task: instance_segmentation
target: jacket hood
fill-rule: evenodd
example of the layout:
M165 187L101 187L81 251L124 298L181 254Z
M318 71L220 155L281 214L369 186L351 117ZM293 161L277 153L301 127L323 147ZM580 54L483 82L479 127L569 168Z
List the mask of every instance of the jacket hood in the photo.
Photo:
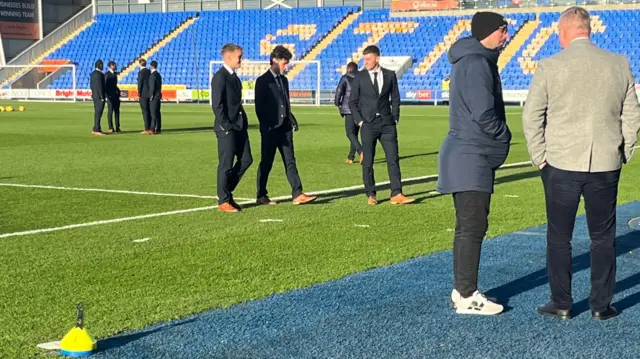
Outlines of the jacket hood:
M449 62L452 64L456 63L466 56L473 55L480 55L486 57L493 63L497 63L500 52L499 50L491 50L484 47L475 37L467 37L459 40L453 44L449 50L448 55Z

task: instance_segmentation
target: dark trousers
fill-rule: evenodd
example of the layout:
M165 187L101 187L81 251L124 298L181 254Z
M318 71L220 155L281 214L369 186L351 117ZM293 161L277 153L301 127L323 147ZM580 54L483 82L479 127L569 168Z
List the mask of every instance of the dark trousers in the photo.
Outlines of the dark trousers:
M101 132L101 119L102 115L103 115L105 102L101 99L93 99L94 107L94 123L93 132Z
M358 139L358 135L360 128L354 121L353 116L348 114L344 115L345 121L345 129L347 137L350 142L350 150L348 156L348 160L354 160L356 151L358 154L362 152L362 147Z
M250 146L248 134L246 130L240 131L231 130L223 132L216 132L216 136L218 141L218 156L217 187L218 203L221 204L233 200L232 194L244 174L253 162ZM234 158L238 158L234 165Z
M292 198L296 198L303 193L301 181L298 172L294 153L293 132L290 125L286 124L278 128L261 134L262 139L261 144L261 159L258 170L257 179L257 198L268 195L267 186L268 179L275 157L276 149L279 151L284 165L286 175L289 183L292 189Z
M401 175L399 163L397 132L395 125L384 125L379 121L372 123L365 123L362 125L361 132L363 155L363 180L367 197L376 196L373 164L375 157L375 153L377 142L379 139L385 153L389 178L391 186L391 197L402 193Z
M142 98L142 96L139 100L140 105L143 117L144 125L144 130L149 131L147 130L152 130L151 123L152 119L150 109L150 99L148 98Z
M109 129L114 130L120 130L120 98L116 96L108 97L108 125ZM113 122L113 117L115 114L115 128Z
M151 122L150 129L153 131L157 132L161 132L161 99L154 99L150 101L150 106Z
M453 198L456 215L456 221L453 252L454 284L455 289L465 298L470 296L477 290L478 274L482 242L486 234L488 227L488 218L490 210L491 194L486 192L472 191L466 192L453 193Z
M591 309L595 311L603 311L607 309L612 300L615 288L616 266L615 241L616 235L616 207L620 170L597 173L575 172L562 170L547 164L541 171L545 194L548 227L547 232L547 269L552 301L558 309L571 309L573 301L571 291L572 269L572 250L571 245L576 215L581 195L584 196L587 223L591 241L590 250L591 284L589 303Z

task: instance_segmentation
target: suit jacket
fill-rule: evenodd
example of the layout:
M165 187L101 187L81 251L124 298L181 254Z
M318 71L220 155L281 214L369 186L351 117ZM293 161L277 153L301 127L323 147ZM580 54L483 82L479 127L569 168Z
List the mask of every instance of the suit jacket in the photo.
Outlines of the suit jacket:
M114 72L108 71L105 75L105 92L107 97L112 98L119 98L120 96L120 90L117 85L118 81L117 74Z
M353 73L345 73L341 78L337 86L334 101L335 106L339 107L340 114L345 115L350 115L351 111L349 107L349 101L351 90L351 85L355 76Z
M298 123L291 111L288 80L285 76L281 76L282 81L286 98L283 100L280 89L271 71L268 70L256 80L255 89L255 108L258 119L260 123L260 131L264 133L280 127L286 123L284 122L289 120L294 130L298 130Z
M96 69L91 73L90 80L90 88L92 92L92 99L97 100L106 100L105 91L105 75L100 71Z
M148 99L150 96L149 86L150 70L146 68L142 68L139 72L138 75L138 79L137 83L138 87L138 94L140 98L144 99Z
M247 129L248 125L248 120L242 104L242 84L237 75L230 73L223 65L215 74L211 81L211 87L212 107L215 118L214 125L215 132L226 132L230 130L242 131Z
M376 113L380 114L383 124L394 125L399 121L400 111L400 95L396 76L394 72L383 68L381 68L383 75L383 82L379 97L376 92L368 70L364 69L356 73L351 89L349 101L349 106L355 122L359 123L362 121L366 123L373 123L376 118Z
M159 72L156 70L150 74L149 83L149 92L150 98L153 98L154 100L158 99L162 99L162 78Z
M538 166L545 162L561 170L584 172L600 172L617 170L630 159L640 126L640 108L635 89L635 80L628 61L623 55L614 54L599 48L587 39L577 39L561 52L539 62L530 87L523 113L523 128L532 162Z

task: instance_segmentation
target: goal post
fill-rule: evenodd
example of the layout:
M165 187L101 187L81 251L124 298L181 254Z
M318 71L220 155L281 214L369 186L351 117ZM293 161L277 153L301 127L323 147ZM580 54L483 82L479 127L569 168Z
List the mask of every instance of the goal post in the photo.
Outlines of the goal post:
M77 80L76 65L72 64L59 64L22 65L10 65L0 66L0 100L33 100L56 101L76 101L79 95L87 98L86 94L79 94L77 88Z
M299 61L290 61L287 71L283 74L289 79L289 92L291 104L302 104L320 106L321 82L321 62L317 60L309 61L301 60ZM242 61L241 67L236 71L243 85L243 102L246 104L253 104L255 99L255 93L254 91L256 79L267 71L270 67L269 61ZM211 80L216 72L223 66L224 61L210 61L209 66L209 102L212 102Z

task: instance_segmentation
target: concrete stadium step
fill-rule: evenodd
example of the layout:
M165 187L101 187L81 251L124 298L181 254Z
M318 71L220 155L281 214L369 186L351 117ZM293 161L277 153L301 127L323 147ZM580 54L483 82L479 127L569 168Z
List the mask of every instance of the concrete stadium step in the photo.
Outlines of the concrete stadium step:
M539 24L539 20L530 20L525 23L515 35L508 44L502 52L499 58L498 63L499 72L501 72L512 59L519 50L527 41L531 36Z
M138 66L138 60L142 58L149 59L152 55L156 53L179 35L197 21L199 17L191 17L174 29L167 34L157 43L150 48L138 58L133 60L124 70L120 72L118 80L121 81L131 72Z
M348 15L328 34L309 52L300 60L307 61L312 61L316 59L319 54L323 51L339 36L343 33L345 29L351 25L362 14L362 10ZM289 79L292 80L305 69L307 64L299 64L291 69L288 74Z
M426 74L441 56L450 49L450 48L465 30L470 30L471 21L467 19L463 19L458 21L443 39L423 60L414 70L414 74L418 75L422 75Z
M46 58L54 52L73 39L90 26L95 22L93 21L88 22L61 40L55 45L39 57L32 61L29 65L38 65ZM6 80L0 84L0 89L7 85L10 85L21 77L28 73L31 68L30 67L26 67L21 70L17 72Z

